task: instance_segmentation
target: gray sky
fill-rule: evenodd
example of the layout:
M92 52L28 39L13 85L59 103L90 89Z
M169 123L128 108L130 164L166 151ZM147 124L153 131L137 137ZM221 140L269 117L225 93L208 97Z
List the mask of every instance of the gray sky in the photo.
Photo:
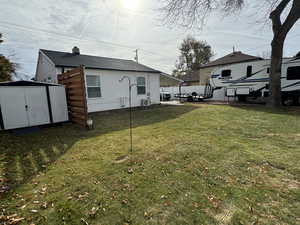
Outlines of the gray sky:
M271 27L254 24L258 16L255 10L248 8L238 15L224 18L218 15L212 15L203 30L187 30L177 27L169 27L163 26L157 9L160 5L159 0L46 0L32 0L28 1L20 0L0 0L1 5L0 22L0 31L3 35L5 41L0 47L0 52L21 66L17 71L23 75L34 76L37 62L38 48L62 51L71 51L72 47L76 45L81 49L81 53L102 56L129 59L134 59L134 52L136 48L140 49L139 58L141 63L166 72L171 73L179 53L178 47L183 38L189 34L193 35L198 39L205 40L210 44L216 54L215 59L231 52L234 44L236 49L252 55L261 55L265 52L270 52L270 42L272 38ZM284 56L294 56L300 49L300 31L298 23L290 33L286 42Z

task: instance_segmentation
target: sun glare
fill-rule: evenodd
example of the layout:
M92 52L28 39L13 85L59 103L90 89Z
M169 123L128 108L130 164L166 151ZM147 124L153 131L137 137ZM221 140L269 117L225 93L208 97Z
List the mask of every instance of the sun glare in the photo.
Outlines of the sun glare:
M135 9L137 8L138 0L122 0L122 4L124 8L129 9Z

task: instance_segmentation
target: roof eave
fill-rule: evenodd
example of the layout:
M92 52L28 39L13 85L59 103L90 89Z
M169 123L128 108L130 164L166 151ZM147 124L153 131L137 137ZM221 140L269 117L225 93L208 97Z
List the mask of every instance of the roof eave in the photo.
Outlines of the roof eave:
M209 65L205 66L205 65L199 67L199 69L207 68L212 67L221 66L234 64L248 62L256 61L265 60L262 58L258 58L256 59L252 59L240 61L237 62L225 63L213 65Z
M116 71L131 72L138 72L153 73L163 73L159 71L155 71L139 70L131 70L119 69L103 68L99 67L95 67L85 66L86 69L91 69L106 70ZM77 68L78 66L62 65L54 65L57 67L62 67Z

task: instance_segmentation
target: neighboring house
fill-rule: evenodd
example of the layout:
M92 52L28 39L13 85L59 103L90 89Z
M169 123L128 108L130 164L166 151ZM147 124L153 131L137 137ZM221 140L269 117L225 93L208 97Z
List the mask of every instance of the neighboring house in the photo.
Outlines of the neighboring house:
M199 72L197 71L190 71L192 72L187 72L187 74L185 75L180 76L180 80L181 78L184 82L183 85L186 86L195 86L199 85Z
M229 54L225 56L203 65L200 67L197 75L199 80L198 85L204 85L208 83L209 83L209 79L212 71L228 65L244 62L251 62L259 60L264 60L260 57L245 54L240 51L238 51Z
M167 87L178 86L185 81L183 81L183 80L167 74L166 73L162 73L160 76L160 87Z
M120 79L124 76L128 76L131 80L132 84L135 84L132 89L132 106L141 106L141 103L147 101L151 104L160 104L160 76L161 72L130 60L119 59L102 57L86 55L82 55L77 47L74 47L71 53L40 49L39 53L36 74L36 80L44 82L57 83L57 75L82 65L85 67L85 72L86 90L88 113L129 107L128 81L126 79L120 82Z

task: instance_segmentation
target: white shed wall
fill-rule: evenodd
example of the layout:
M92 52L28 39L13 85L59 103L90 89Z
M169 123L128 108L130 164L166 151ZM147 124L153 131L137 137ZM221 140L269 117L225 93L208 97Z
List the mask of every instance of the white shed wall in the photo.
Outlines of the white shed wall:
M51 105L53 122L55 123L64 122L69 120L68 115L68 109L67 105L66 94L64 86L49 86L50 101Z
M196 85L198 86L182 86L181 89L181 93L184 94L192 94L190 93L195 92L200 95L203 95L205 91L205 86L201 85ZM179 94L179 90L180 90L179 86L175 86L173 87L161 87L160 90L162 92L169 92L171 95L171 99L173 99L175 94Z
M160 74L137 72L133 72L113 71L105 70L85 69L85 75L96 75L100 77L101 89L101 98L87 98L88 111L89 113L93 112L110 110L124 108L129 106L129 101L128 80L124 79L122 83L118 81L125 75L130 77L133 84L136 84L137 77L141 76L145 77L146 81L146 95L137 95L137 89L135 85L132 89L132 106L141 106L141 100L148 98L147 93L150 98L151 104L160 104L160 95L159 91L160 85ZM124 102L125 107L122 107Z
M203 95L205 91L205 87L204 85L200 85L198 86L182 86L181 89L181 93L184 94L192 94L190 93L195 92L198 94ZM213 97L207 100L218 101L228 101L228 99L225 95L225 89L224 88L220 89L214 90ZM175 87L162 87L160 88L160 92L169 92L171 95L171 99L174 99L174 95L177 94L179 94L179 87L177 86L173 86Z
M4 128L5 130L11 129L35 126L47 124L50 124L50 107L48 103L47 88L46 86L0 86L0 105ZM62 86L49 86L49 94L52 112L53 123L63 122L68 121L68 112L65 92L65 88Z

